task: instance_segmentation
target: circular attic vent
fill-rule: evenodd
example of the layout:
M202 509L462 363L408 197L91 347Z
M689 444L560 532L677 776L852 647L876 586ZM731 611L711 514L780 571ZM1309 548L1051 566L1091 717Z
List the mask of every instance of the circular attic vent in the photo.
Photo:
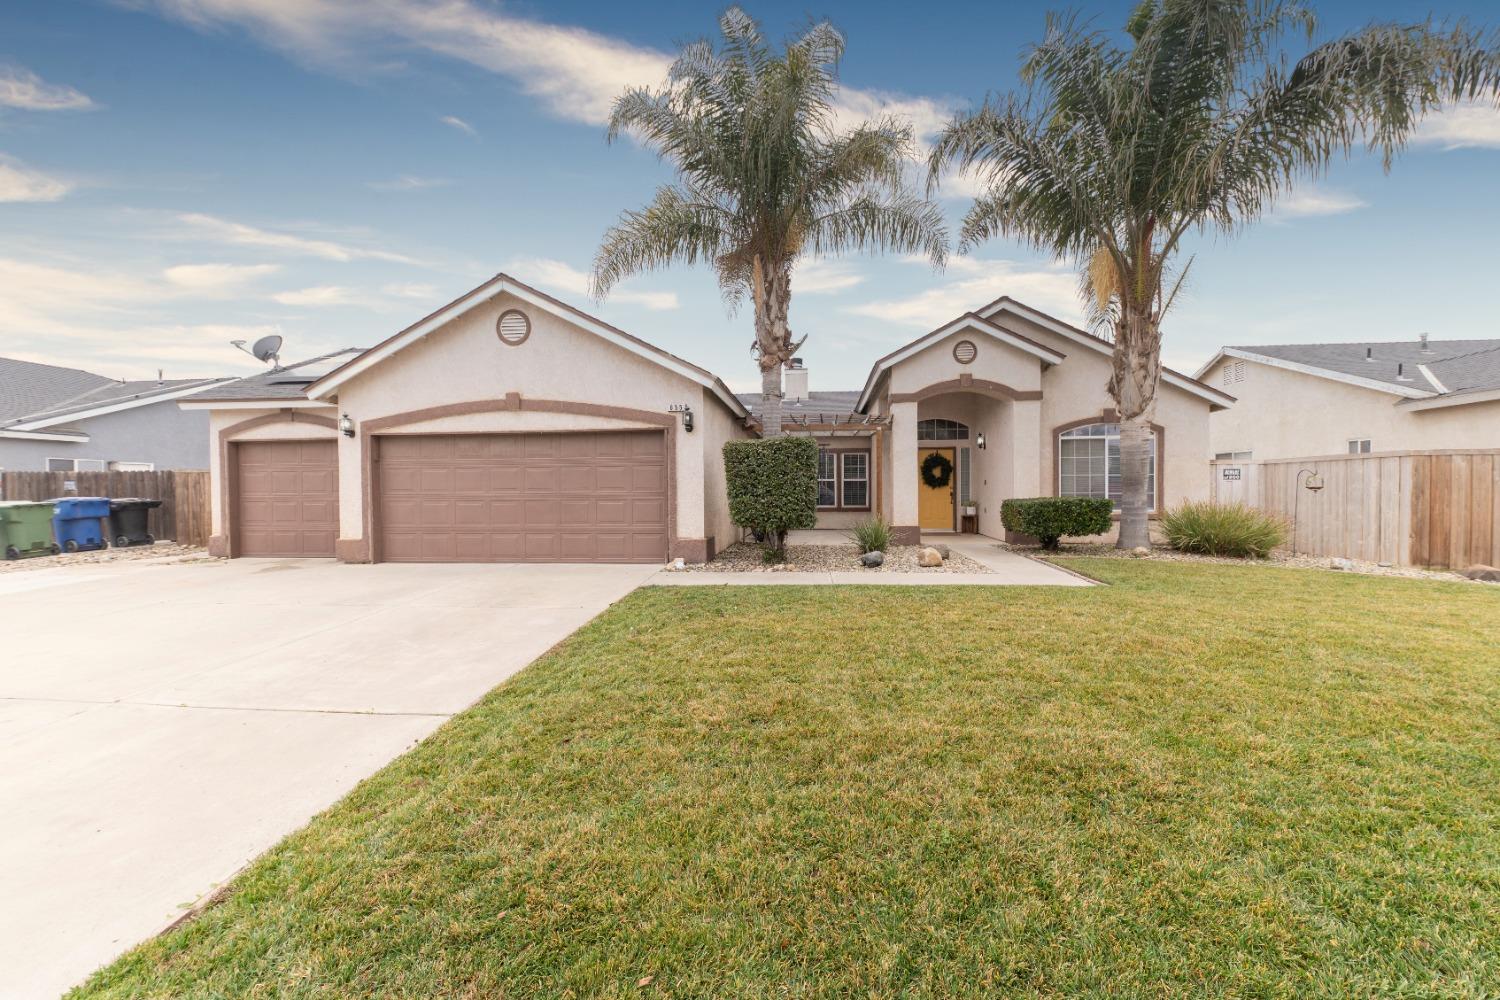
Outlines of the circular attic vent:
M518 346L529 338L531 331L531 323L528 316L520 310L510 309L502 313L497 322L497 335L502 342L511 346Z
M974 361L977 355L977 347L971 340L961 340L954 345L953 356L958 363L966 365Z

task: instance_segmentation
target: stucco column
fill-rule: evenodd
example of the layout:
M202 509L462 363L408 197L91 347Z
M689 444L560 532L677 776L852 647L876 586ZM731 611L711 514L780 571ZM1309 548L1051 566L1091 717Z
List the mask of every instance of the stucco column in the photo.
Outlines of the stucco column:
M366 452L373 443L364 441L361 427L354 438L339 434L337 443L339 511L339 537L336 543L336 554L341 561L360 563L369 562L371 558L370 540L366 538L364 528L366 475L374 476L374 468L364 468Z
M899 544L916 544L920 538L916 469L918 410L917 402L899 402L891 404L891 453L887 473L890 477L893 497L891 521L893 541Z
M1037 400L1012 401L1007 425L1009 453L1012 457L1011 482L1011 497L1026 498L1050 495L1053 491L1042 482L1042 437L1041 402Z

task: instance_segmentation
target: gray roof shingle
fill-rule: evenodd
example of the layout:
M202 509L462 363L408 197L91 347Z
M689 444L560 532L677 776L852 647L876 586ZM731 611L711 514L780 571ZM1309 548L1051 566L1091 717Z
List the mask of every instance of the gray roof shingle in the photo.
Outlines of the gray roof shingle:
M840 391L810 392L805 399L783 398L783 414L816 418L820 415L843 417L854 412L860 394L858 390ZM735 395L757 420L760 416L761 398L760 393L740 393Z
M195 397L193 401L240 401L305 399L308 385L338 365L348 361L367 350L363 348L343 348L322 355L219 385Z
M65 405L70 400L105 387L119 384L108 378L81 370L0 357L0 408L0 425Z
M1416 339L1396 342L1351 342L1345 343L1236 346L1237 350L1398 386L1436 392L1437 390L1419 370L1418 365L1426 365L1450 392L1500 387L1500 339L1430 340L1425 347ZM1398 381L1397 365L1403 365L1407 381Z

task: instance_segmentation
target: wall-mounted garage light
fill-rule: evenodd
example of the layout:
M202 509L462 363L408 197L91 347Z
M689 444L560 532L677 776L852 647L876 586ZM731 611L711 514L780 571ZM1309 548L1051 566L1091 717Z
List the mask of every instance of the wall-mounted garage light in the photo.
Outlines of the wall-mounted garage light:
M982 450L986 448L986 442L983 432L979 432L976 437L976 447Z
M693 432L694 426L694 420L691 408L686 403L674 403L669 405L669 412L676 412L681 413L684 430L689 433Z
M355 437L355 425L353 421L347 413L341 416L338 424L339 429L344 436L351 438Z

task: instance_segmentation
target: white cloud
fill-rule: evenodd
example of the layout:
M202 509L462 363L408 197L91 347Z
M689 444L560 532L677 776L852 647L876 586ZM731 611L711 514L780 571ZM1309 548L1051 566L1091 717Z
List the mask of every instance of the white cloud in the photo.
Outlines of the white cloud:
M440 118L440 122L465 133L470 136L477 136L478 132L472 125L457 116L447 115Z
M865 279L849 262L819 258L805 258L796 265L792 280L792 293L799 295L836 293L861 284Z
M1065 263L1042 264L1004 260L987 260L966 256L955 256L949 260L947 274L958 278L913 294L865 302L844 310L853 314L926 330L934 329L1003 295L1008 295L1069 322L1080 322L1077 273ZM927 258L915 257L907 260L929 266Z
M297 255L312 256L340 262L359 260L377 260L408 264L420 263L411 257L378 249L352 246L327 240L309 238L289 233L271 231L201 213L186 213L176 217L204 238L232 245L264 247Z
M398 298L425 299L433 299L439 293L434 285L423 283L391 283L383 286L381 291L386 295Z
M34 73L24 68L12 65L0 65L0 106L35 111L84 110L94 107L93 100L72 87L47 83Z
M59 200L72 190L73 184L27 167L12 158L0 155L0 202L50 202Z
M163 275L169 283L180 288L207 293L225 293L239 290L245 285L267 275L277 272L280 268L275 264L245 265L211 263L177 265L164 270Z
M1418 128L1415 140L1418 145L1435 145L1447 150L1475 147L1500 148L1500 107L1475 101L1451 106L1426 118Z
M1274 219L1282 220L1343 214L1367 207L1367 203L1355 195L1340 191L1312 188L1304 188L1293 192L1276 202L1271 214Z
M401 175L388 180L367 182L367 187L373 190L387 192L414 191L428 189L447 185L449 181L442 178L430 178L411 175Z
M274 294L273 300L283 305L300 306L333 306L350 304L357 301L355 290L346 287L345 286L317 286Z
M504 269L519 278L562 293L583 297L589 295L590 275L561 261L544 258L526 258L511 261ZM610 294L609 301L638 305L653 311L676 310L680 305L675 292L656 292L615 289Z

